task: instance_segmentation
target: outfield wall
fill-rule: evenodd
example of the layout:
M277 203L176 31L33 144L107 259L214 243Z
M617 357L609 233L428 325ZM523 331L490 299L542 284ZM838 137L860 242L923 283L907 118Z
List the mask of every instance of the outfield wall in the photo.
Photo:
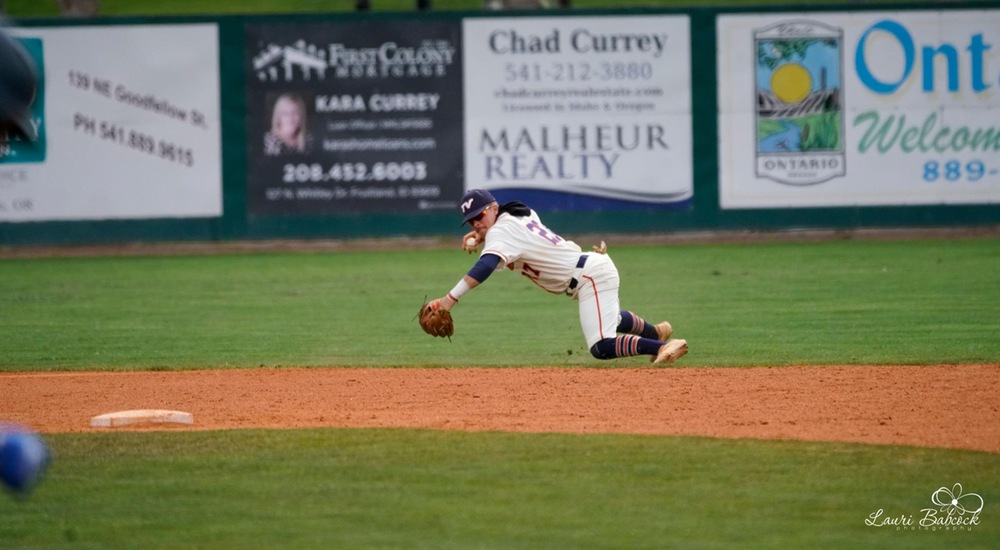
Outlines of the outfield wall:
M44 79L34 112L38 141L32 146L16 141L0 152L0 245L146 241L454 235L460 196L469 187L488 187L502 200L519 198L538 208L562 232L649 233L708 230L983 225L1000 224L1000 2L963 6L950 2L915 6L826 7L802 13L789 7L718 9L366 14L30 21L14 31L41 67ZM295 147L279 146L268 133L282 96L304 104L307 134Z

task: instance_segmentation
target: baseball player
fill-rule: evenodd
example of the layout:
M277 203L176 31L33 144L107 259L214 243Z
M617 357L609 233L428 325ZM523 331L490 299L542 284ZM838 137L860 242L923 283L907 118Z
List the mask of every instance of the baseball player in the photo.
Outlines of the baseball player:
M450 312L462 296L485 281L493 272L507 268L521 274L543 289L554 294L564 294L579 302L580 323L590 351L595 358L602 360L648 354L654 364L669 364L683 356L688 348L685 340L671 339L672 325L666 321L653 325L630 311L619 309L619 274L612 260L606 253L603 244L592 253L584 253L576 243L565 240L544 225L536 212L517 200L500 205L489 191L474 188L464 195L461 204L464 223L469 223L473 229L463 237L462 249L472 254L483 243L483 250L478 260L449 293L429 303L431 309L442 308Z

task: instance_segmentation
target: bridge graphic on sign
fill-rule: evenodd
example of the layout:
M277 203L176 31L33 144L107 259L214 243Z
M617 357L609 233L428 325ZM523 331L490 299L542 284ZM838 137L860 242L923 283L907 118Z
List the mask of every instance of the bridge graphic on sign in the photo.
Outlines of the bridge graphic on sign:
M796 20L777 23L754 33L756 158L757 175L790 185L810 185L823 182L846 173L843 121L844 99L842 84L842 31L815 21Z

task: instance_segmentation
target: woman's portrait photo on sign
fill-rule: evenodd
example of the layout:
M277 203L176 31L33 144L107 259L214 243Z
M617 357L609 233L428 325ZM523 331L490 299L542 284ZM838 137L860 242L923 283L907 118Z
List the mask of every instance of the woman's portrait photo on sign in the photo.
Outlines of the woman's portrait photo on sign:
M312 138L308 130L308 112L305 99L301 94L290 92L268 94L268 103L271 113L269 130L264 134L264 154L268 156L275 156L292 153L306 153L310 151Z

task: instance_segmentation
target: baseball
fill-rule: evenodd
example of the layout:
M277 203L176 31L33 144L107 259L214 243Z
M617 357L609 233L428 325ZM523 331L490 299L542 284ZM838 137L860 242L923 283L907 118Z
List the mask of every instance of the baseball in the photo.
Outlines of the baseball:
M469 248L474 248L478 245L477 240L473 237L469 237L466 241L465 245Z

